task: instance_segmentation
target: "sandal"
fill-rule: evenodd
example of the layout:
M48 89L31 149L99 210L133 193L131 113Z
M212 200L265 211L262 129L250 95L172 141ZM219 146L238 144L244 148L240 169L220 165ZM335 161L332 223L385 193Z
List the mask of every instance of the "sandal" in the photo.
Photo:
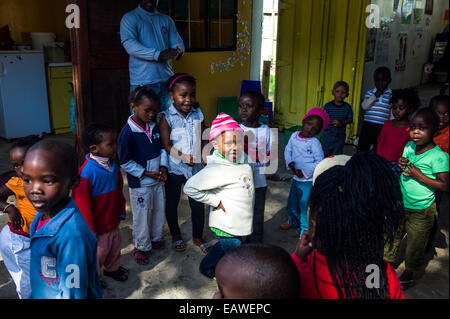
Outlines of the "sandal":
M164 246L164 245L163 241L152 241L152 249L158 250L163 248Z
M128 279L128 275L127 274L128 270L120 266L117 271L109 272L105 270L103 272L104 275L110 277L115 280L118 281L122 282L127 280Z
M134 248L132 253L135 261L136 263L141 265L145 265L149 263L148 253L137 249L138 248Z
M182 252L186 250L186 246L183 240L179 239L181 240L178 240L172 243L172 247L175 251L180 252Z
M201 238L193 238L193 243L200 248L203 253L208 253L212 246L207 242L206 242Z

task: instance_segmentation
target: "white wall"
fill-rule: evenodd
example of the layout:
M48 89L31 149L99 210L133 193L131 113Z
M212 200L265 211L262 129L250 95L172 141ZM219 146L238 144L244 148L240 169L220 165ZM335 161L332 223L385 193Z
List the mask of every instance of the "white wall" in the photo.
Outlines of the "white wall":
M376 64L377 60L365 63L365 71L363 83L363 93L374 87L373 80L373 74L376 69L381 66L386 66L390 68L393 80L391 84L392 89L412 87L420 85L422 81L423 69L428 60L431 47L437 34L442 32L444 27L444 19L445 11L449 8L449 4L448 0L434 0L434 7L432 17L425 14L421 24L415 25L412 20L410 24L401 24L400 16L394 15L393 8L394 0L372 0L372 3L379 6L382 20L384 18L392 18L394 19L390 26L392 33L389 45L389 59L387 64ZM405 71L399 72L395 72L395 61L399 51L399 42L398 35L402 32L408 32L408 45ZM422 46L417 57L412 57L412 50L415 40L416 34L415 32L417 28L423 29L423 35ZM426 17L431 17L431 24L429 28L426 28L425 23ZM377 43L378 45L381 33L378 29ZM426 0L422 0L423 8Z

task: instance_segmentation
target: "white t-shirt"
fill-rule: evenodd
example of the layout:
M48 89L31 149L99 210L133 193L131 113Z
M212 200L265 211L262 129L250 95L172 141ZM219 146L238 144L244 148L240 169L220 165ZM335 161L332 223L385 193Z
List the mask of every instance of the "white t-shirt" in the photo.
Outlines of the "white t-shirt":
M273 138L270 129L267 125L263 124L258 128L249 128L240 123L240 126L248 136L248 156L250 161L254 167L254 182L255 188L267 187L266 176L261 172L261 168L266 165L268 165L271 145Z

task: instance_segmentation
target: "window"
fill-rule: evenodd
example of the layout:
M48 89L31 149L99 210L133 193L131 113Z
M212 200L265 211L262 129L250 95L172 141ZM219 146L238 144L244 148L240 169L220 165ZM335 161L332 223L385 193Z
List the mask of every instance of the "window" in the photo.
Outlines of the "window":
M159 12L169 15L174 20L180 35L184 42L187 51L232 51L236 50L236 38L237 24L236 20L237 8L237 0L160 0L158 7Z

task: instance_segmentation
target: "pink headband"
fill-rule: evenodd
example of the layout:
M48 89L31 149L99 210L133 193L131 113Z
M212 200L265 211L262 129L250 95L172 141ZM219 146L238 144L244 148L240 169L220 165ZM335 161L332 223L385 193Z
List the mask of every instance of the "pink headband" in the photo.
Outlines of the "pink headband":
M177 80L181 78L187 76L185 77L189 77L194 78L191 75L187 74L183 74L179 76L174 79L171 83L169 87L169 92L170 92L173 85Z

